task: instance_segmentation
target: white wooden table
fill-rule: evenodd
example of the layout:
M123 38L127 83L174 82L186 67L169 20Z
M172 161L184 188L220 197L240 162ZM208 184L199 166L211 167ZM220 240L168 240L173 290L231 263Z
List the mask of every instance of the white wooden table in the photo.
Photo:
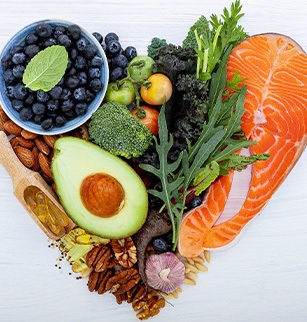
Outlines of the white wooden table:
M263 321L270 322L307 321L307 151L305 151L298 163L262 213L249 227L238 244L230 250L213 254L208 273L200 274L197 285L184 287L178 300L174 300L153 320L162 321L216 322ZM70 268L57 260L60 254L58 250L50 247L50 243L13 196L10 178L0 165L0 321L6 322L51 321L138 321L130 305L117 305L113 296L107 294L100 296L87 290L86 280L76 280L76 275L69 275ZM37 1L0 0L0 47L2 48L10 37L28 23L45 18L59 18L78 23L91 32L98 31L104 34L111 31L117 32L124 46L133 45L144 55L152 37L157 36L175 44L180 44L190 27L202 14L209 18L211 13L220 14L225 6L229 8L231 1L171 0L142 1L138 0L120 1L89 0L85 1L65 0ZM253 1L241 0L245 14L241 22L249 34L265 32L276 32L290 35L307 51L307 0L263 0Z

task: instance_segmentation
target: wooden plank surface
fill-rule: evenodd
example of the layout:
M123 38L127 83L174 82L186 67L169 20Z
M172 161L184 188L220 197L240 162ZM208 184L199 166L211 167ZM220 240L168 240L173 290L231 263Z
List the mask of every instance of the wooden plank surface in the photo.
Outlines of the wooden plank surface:
M153 321L185 321L194 322L205 321L214 322L265 321L270 322L307 321L307 176L307 151L305 151L298 163L259 217L250 226L236 246L227 251L212 254L209 272L201 274L195 286L184 286L178 300L172 300ZM101 296L88 292L85 280L76 280L76 275L69 275L70 267L59 261L60 253L50 243L14 197L10 179L4 168L0 167L0 321L7 322L48 321L138 321L130 305L117 305L114 298L107 294ZM118 34L123 46L135 45L139 53L146 53L146 48L152 37L156 36L177 44L181 43L189 28L202 14L209 17L211 13L221 13L224 6L229 7L231 1L205 1L157 0L153 2L136 0L132 1L104 0L71 1L0 0L0 49L12 35L28 23L45 18L60 18L80 24L91 32L98 31L103 34L113 31ZM242 23L249 34L268 32L285 33L294 39L307 51L307 4L305 0L242 1L244 16Z

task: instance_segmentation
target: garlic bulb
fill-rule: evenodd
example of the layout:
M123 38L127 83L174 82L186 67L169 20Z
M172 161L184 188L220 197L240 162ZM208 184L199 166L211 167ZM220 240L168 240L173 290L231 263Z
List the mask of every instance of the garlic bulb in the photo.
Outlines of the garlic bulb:
M177 257L174 253L170 252L160 254L156 254L149 256L146 262L145 274L147 278L147 282L149 286L156 290L159 290L163 292L168 294L173 292L183 283L184 277L184 273L185 269L183 264Z

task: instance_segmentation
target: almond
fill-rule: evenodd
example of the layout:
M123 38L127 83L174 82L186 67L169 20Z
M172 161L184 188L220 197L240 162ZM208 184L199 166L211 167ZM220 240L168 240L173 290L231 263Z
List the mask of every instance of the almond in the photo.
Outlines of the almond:
M14 150L18 158L26 168L32 168L35 162L33 154L30 150L24 147L18 145L18 146L15 147Z
M53 148L56 140L58 139L58 136L54 135L43 135L43 138L47 145L51 148Z
M19 144L20 145L29 149L32 149L34 146L35 145L33 141L25 139L25 138L21 136L17 136L16 139Z
M43 173L47 176L47 177L52 178L52 175L50 167L50 161L46 155L42 152L39 152L38 154L38 158L39 164Z
M1 107L0 105L0 131L4 131L5 129L4 130L4 125L8 120L9 119L5 112L4 111Z
M17 137L12 137L9 142L10 142L11 145L13 149L17 146L19 145L19 143L17 139L15 138Z
M32 140L38 136L38 134L33 133L27 130L23 129L21 132L21 136L26 139L28 140Z
M50 149L46 142L44 140L41 136L39 136L34 139L34 140L36 147L37 145L38 150L42 152L43 154L48 155L50 153Z
M32 150L32 153L34 157L35 162L32 168L32 170L37 172L41 169L40 168L38 157L39 151L37 147L38 146L34 146Z
M20 136L21 134L22 128L15 123L11 120L7 120L4 124L4 128L6 132L7 131L10 134L17 135L15 136Z

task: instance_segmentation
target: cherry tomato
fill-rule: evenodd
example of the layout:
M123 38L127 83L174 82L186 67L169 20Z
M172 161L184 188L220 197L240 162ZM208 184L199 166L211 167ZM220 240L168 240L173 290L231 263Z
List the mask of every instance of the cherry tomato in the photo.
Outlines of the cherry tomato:
M159 112L155 109L149 106L143 105L144 106L140 106L140 110L134 108L131 112L133 116L141 122L148 128L152 135L157 135L159 130L158 123ZM138 115L142 116L143 113L145 117L138 117Z
M161 73L154 73L147 79L149 83L148 89L146 84L141 85L140 93L141 97L147 104L152 105L162 105L164 101L168 101L170 98L172 94L172 84L169 78L165 75Z

